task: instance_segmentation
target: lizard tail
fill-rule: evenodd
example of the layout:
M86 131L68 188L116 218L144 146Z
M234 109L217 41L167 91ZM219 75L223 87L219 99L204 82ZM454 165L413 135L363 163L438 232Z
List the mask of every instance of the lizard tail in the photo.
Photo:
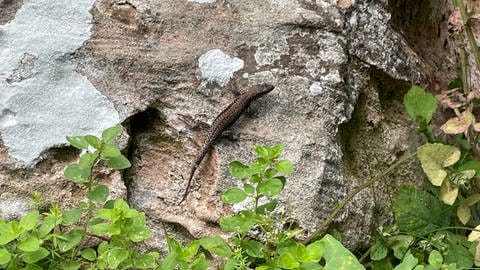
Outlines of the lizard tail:
M190 175L188 180L186 188L182 197L182 198L178 204L180 204L184 202L188 195L192 180L197 167L199 166L196 164L194 164L191 169Z

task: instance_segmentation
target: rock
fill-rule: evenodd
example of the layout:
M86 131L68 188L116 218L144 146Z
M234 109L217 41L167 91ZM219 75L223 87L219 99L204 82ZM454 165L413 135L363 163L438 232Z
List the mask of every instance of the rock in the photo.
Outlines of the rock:
M424 61L424 51L415 50L394 26L387 1L306 1L284 0L254 1L213 1L83 0L75 3L76 11L50 21L54 26L65 27L73 23L70 29L57 28L64 34L51 36L47 43L15 39L29 31L30 23L22 19L26 15L39 20L49 18L43 13L50 10L61 12L63 3L50 1L25 0L21 5L15 0L8 12L0 11L0 23L10 22L0 28L0 55L15 54L0 65L0 86L12 92L11 96L0 95L1 108L0 131L5 145L0 153L5 158L0 169L0 191L9 190L9 195L0 196L0 204L15 201L23 209L30 190L40 188L49 198L67 200L66 205L74 204L78 197L74 194L77 187L63 179L61 170L79 154L67 148L44 150L64 143L63 136L86 132L97 133L110 124L122 120L130 136L128 151L133 167L122 174L106 171L103 178L111 181L115 195L124 196L127 188L129 204L147 213L154 236L146 245L165 250L163 225L169 226L169 233L183 239L221 234L217 223L219 218L235 210L219 202L222 190L239 183L228 176L227 165L232 159L247 162L254 157L250 150L256 144L283 143L286 157L296 165L296 171L288 178L286 190L280 199L282 206L305 230L304 237L314 232L332 209L350 190L379 173L402 155L415 150L419 141L401 105L401 98L411 81L435 88L445 85L445 78L454 62L449 62L440 69L435 62ZM359 247L369 241L369 231L376 218L374 209L388 210L388 201L403 179L417 179L418 172L412 164L390 180L360 194L335 220L351 247ZM197 171L192 189L185 203L178 205L185 188L190 166L206 135L205 123L209 123L247 86L261 83L273 84L277 89L251 104L251 113L243 116L231 127L233 140L224 138L218 140ZM22 160L33 168L22 168L13 158ZM15 131L17 127L29 126L32 133ZM82 99L68 98L81 93ZM378 217L388 219L387 213Z

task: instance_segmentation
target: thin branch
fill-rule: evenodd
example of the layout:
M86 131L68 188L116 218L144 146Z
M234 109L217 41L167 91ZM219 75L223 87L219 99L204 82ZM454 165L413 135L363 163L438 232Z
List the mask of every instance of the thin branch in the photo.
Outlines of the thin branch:
M337 215L356 195L364 189L377 182L397 168L400 165L416 156L416 153L411 153L413 154L405 155L402 157L379 175L364 183L353 190L339 203L323 223L311 236L301 242L308 243L316 239L322 235L327 229L333 221Z

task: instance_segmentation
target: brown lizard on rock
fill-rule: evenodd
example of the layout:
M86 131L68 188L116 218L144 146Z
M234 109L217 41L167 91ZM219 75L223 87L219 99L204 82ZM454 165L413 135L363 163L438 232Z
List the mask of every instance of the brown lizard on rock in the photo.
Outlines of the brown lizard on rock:
M267 84L261 84L259 85L255 85L251 87L246 91L240 95L217 116L210 127L208 134L200 150L196 156L192 165L186 189L182 199L180 202L181 203L185 200L188 194L194 174L200 164L215 140L226 129L237 120L240 116L248 107L252 101L268 93L274 89L274 86Z

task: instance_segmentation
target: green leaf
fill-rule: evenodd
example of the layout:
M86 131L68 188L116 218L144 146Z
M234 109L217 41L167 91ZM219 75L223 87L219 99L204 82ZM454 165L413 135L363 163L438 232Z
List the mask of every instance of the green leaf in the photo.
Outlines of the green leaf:
M155 268L155 267L157 264L157 260L159 256L160 255L156 252L149 252L151 253L141 255L137 257L134 258L133 263L134 267L140 269L150 269Z
M14 240L19 236L21 232L20 231L19 226L17 221L4 222L0 221L0 236L1 234L0 241L0 245L4 245Z
M87 141L85 140L84 136L67 136L66 138L69 143L74 147L81 150L87 149L89 145Z
M420 118L424 120L428 123L432 118L433 114L437 107L438 102L433 95L427 92L421 88L415 85L414 84L404 97L404 105L408 113L412 119L416 120Z
M323 270L324 268L318 263L302 263L301 265L301 269L304 270Z
M388 245L393 251L394 257L400 260L403 258L415 240L416 239L412 236L406 235L394 235L396 236L389 237L388 240Z
M275 164L275 167L280 173L284 174L288 174L293 172L294 171L294 167L292 163L288 160L282 160Z
M22 260L27 263L32 264L33 264L41 260L49 255L49 251L46 249L42 247L40 247L37 251L31 252L25 252L22 256Z
M263 244L255 240L250 240L247 240L242 243L242 247L249 256L259 258L263 258L264 256L263 248Z
M296 261L292 255L293 254L287 253L283 253L278 259L277 265L283 269L295 269L299 267L300 265L300 263Z
M91 248L88 248L81 251L81 257L89 261L95 261L97 255L95 250Z
M111 249L107 254L107 261L110 268L117 269L120 264L128 258L128 251L122 248L113 248L115 249Z
M85 167L82 167L78 164L70 164L66 169L64 173L65 178L66 178L76 183L79 183L88 182L88 178L90 175L90 169Z
M206 259L204 254L200 254L191 264L191 270L204 270L209 269L210 263L210 262Z
M102 138L105 143L109 143L110 142L118 136L122 131L122 126L118 124L103 131L102 136Z
M268 149L268 158L270 159L274 159L279 157L283 151L283 146L281 144L277 144L272 147Z
M221 199L224 202L229 204L233 204L241 202L246 199L247 195L242 189L234 187L235 188L230 188L222 194Z
M388 251L388 247L385 246L381 241L377 240L376 240L372 246L370 250L370 256L371 260L375 261L379 261L382 260L387 257Z
M282 191L284 186L281 180L277 178L273 178L264 182L259 183L257 188L259 193L266 196L272 196L280 194Z
M80 269L80 268L82 265L82 263L78 261L65 261L61 263L61 269L64 270L75 270Z
M107 252L109 247L108 242L104 241L102 241L99 245L97 249L98 250L98 254L101 255Z
M307 263L320 261L324 253L324 249L325 249L324 245L321 241L317 241L310 244L306 246L306 252L307 256L302 259L303 262Z
M276 207L278 203L277 200L273 200L269 202L264 204L257 207L256 213L262 215L266 213L266 211L271 212L273 212Z
M78 164L82 169L86 170L90 170L95 160L98 156L98 154L97 152L93 153L89 153L87 152L83 154L80 157Z
M40 247L41 241L38 239L34 237L28 237L20 242L17 246L19 249L25 252L32 252L37 251Z
M270 159L269 156L269 152L267 147L259 145L255 145L254 147L254 151L260 156L266 159Z
M87 135L83 137L85 138L85 140L93 147L96 149L100 150L102 146L102 144L101 140L97 137L93 135Z
M83 214L83 210L78 208L73 208L75 209L68 210L63 213L62 218L63 224L69 226L67 225L71 225L75 223L81 218Z
M131 164L127 158L122 155L118 156L112 157L107 160L107 163L108 167L115 169L125 169L131 167Z
M247 166L238 161L232 161L228 166L229 171L232 176L237 179L243 179L250 176L251 174L250 168Z
M57 220L56 218L51 216L47 216L47 217L43 219L43 221L39 227L36 231L38 237L43 239L45 237L54 229L57 224Z
M265 178L271 178L275 176L278 172L277 169L270 168L266 170L265 173Z
M200 248L200 244L196 241L192 241L194 242L190 242L182 251L179 257L181 260L188 261L192 259L197 253L199 248Z
M248 218L242 216L238 214L230 217L222 217L220 220L220 225L222 229L226 232L233 232L244 233L249 231L255 224L253 221Z
M422 236L440 228L449 226L452 212L452 208L444 204L430 194L422 190L409 186L401 188L398 192L392 205L392 209L394 213L400 231L413 235Z
M11 255L8 250L4 249L5 248L0 248L0 265L2 265L6 264L10 261L12 256Z
M175 269L179 261L177 258L177 254L174 252L170 252L165 258L161 264L159 268L161 270L166 270Z
M365 268L360 264L355 256L339 242L334 238L331 235L327 234L320 240L324 245L324 253L323 257L326 262L324 269L327 270L364 270Z
M460 171L469 170L475 170L476 172L476 176L479 177L480 177L480 161L478 160L472 160L462 164L459 168Z
M102 158L116 157L121 155L121 153L117 146L116 145L108 144L108 146L107 144L102 152Z
M198 241L202 247L208 251L221 257L230 257L232 254L232 252L225 240L220 237L216 236L218 237L205 237L198 240Z
M429 264L435 267L439 268L442 266L443 260L442 256L440 252L436 250L432 250L429 255L428 260Z
M417 150L417 156L421 163L423 169L428 178L433 185L437 186L441 186L443 182L447 175L447 172L442 168L452 165L458 161L460 157L460 152L458 148L452 146L436 143L434 144L427 144L420 146Z
M62 234L62 239L58 241L58 247L61 252L66 252L79 245L82 241L85 234L84 230L79 229L75 229L63 235Z
M475 251L477 243L468 242L466 237L454 234L448 234L448 238L449 240L447 244L447 248L448 252L444 256L444 264L456 263L458 269L468 269L474 266ZM472 245L469 251L468 245Z
M408 251L407 255L403 258L402 262L393 269L395 270L412 270L417 264L418 263L418 259L416 258Z
M253 195L255 191L255 187L253 185L246 183L243 186L243 188L246 194L251 195Z
M24 229L25 231L29 231L33 229L37 225L39 218L40 215L38 211L36 210L35 210L22 217L19 222L20 227Z
M107 186L103 185L97 185L94 189L88 192L87 193L87 198L93 201L100 202L104 202L107 198L109 194L109 191Z

